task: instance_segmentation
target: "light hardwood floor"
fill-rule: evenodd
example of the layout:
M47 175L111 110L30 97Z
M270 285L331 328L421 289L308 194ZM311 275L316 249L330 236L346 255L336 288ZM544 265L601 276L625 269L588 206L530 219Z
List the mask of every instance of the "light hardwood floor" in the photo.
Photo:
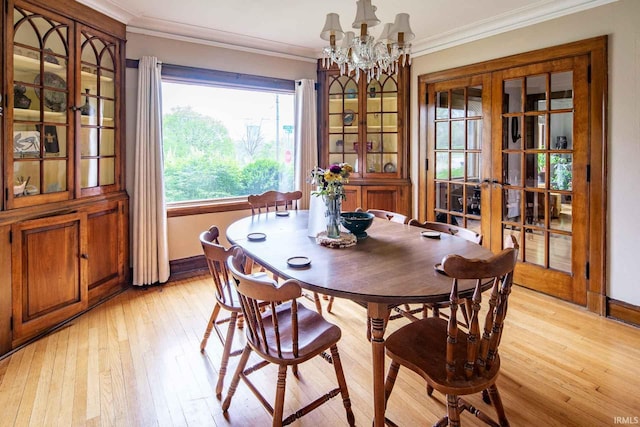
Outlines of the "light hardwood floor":
M214 392L222 346L215 335L210 338L206 354L200 354L199 345L214 300L208 276L200 276L145 290L129 290L76 319L67 326L31 344L0 361L0 426L225 426L270 425L270 417L242 382L239 387L226 420ZM617 426L615 417L631 417L620 421L631 421L640 416L640 329L597 316L581 308L519 287L514 287L501 347L502 373L498 381L505 407L512 426ZM365 310L350 301L336 300L330 319L342 328L343 336L339 345L357 424L371 425L372 404L371 400L370 347L365 338ZM386 414L400 426L430 425L445 413L444 397L435 393L433 399L426 396L424 382L409 371L401 370ZM321 359L301 365L299 381L291 375L287 385L285 413L297 408L297 404L321 393L335 383L332 367ZM292 425L307 426L334 426L347 424L340 399L336 398ZM276 370L268 367L252 375L267 389L275 390ZM467 426L483 425L466 412L461 422ZM405 319L390 323L390 331L401 326ZM470 401L478 406L485 405L477 396ZM231 373L238 359L231 358Z

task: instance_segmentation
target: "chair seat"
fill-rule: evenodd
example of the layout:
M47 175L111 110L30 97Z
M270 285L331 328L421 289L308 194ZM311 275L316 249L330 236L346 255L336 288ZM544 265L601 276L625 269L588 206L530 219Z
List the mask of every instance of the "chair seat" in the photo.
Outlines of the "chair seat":
M268 339L269 347L266 351L260 346L250 340L253 349L268 360L273 359L277 363L296 364L315 356L320 352L339 342L341 335L341 331L339 327L327 321L318 313L308 309L303 305L297 302L297 309L299 338L298 345L298 357L294 356L290 338L292 334L291 309L290 302L276 307L279 336L289 338L281 341L281 356L278 356L271 312L269 311L263 315L265 331Z
M468 381L464 375L464 366L466 359L467 350L465 345L455 346L456 374L452 380L447 380L446 361L447 322L444 318L430 317L409 324L396 331L387 338L385 343L387 355L402 365L407 367L422 376L434 389L446 394L472 394L486 389L495 382L499 371L500 361L498 354L489 371ZM467 333L458 329L458 343L467 342ZM460 393L462 389L465 393Z

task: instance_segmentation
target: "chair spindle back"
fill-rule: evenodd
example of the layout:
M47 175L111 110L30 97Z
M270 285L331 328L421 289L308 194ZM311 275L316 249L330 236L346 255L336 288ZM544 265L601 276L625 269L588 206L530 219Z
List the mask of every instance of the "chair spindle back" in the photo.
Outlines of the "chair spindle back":
M245 320L246 335L253 349L266 357L270 356L279 358L283 358L283 349L290 349L294 357L298 357L298 333L297 302L294 300L302 295L301 287L296 280L289 280L279 285L266 275L256 276L243 274L246 256L241 247L236 247L227 261L227 265L234 279L234 283L240 298L240 303ZM291 336L281 336L278 324L278 311L289 307L291 311ZM277 354L271 354L274 348Z
M478 244L482 244L483 239L483 235L476 232L470 229L450 224L438 222L426 221L421 223L416 219L412 219L407 223L410 225L416 226L457 236Z
M207 263L207 264L215 285L215 295L218 302L228 310L238 303L233 299L233 290L231 282L231 277L226 265L226 260L229 256L233 248L226 248L219 244L219 230L217 226L211 226L208 231L205 231L200 234L200 240Z
M291 210L289 209L298 210L298 202L302 197L302 191L287 192L285 193L272 190L261 194L248 196L248 202L250 203L253 215L264 212L269 212L271 209L276 210L280 207L286 210Z
M507 309L507 303L512 285L513 271L516 263L518 247L512 236L512 246L505 249L498 254L487 260L470 259L457 255L449 255L443 259L442 268L452 279L452 288L450 298L450 315L447 326L446 369L448 381L460 380L464 378L468 380L491 369L497 356ZM471 312L469 318L469 327L466 343L458 342L458 326L457 315L459 300L458 286L460 280L472 280L476 283L471 301ZM487 279L491 279L492 284L488 307L484 322L482 337L480 337L480 315L482 299L482 288L487 284ZM460 361L455 357L460 354L466 354L465 361ZM462 353L458 347L466 345L466 351Z

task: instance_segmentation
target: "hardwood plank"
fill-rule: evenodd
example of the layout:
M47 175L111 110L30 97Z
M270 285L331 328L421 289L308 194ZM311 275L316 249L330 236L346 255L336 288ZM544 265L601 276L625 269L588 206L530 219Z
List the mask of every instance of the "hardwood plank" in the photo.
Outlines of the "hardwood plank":
M131 289L74 320L68 327L27 346L0 361L0 426L44 425L237 426L270 424L270 416L241 381L228 414L224 415L214 393L222 345L216 337L211 339L204 354L199 353L199 343L213 303L209 276L201 276L146 290ZM583 308L516 286L513 291L501 347L502 368L498 384L511 425L582 426L612 425L614 416L637 416L640 405L640 385L634 379L640 376L640 329L589 313ZM324 315L342 328L342 338L339 347L357 424L369 424L372 414L371 346L365 337L365 310L350 301L337 299L332 312ZM399 425L431 425L445 413L445 400L443 395L426 396L424 380L406 369L401 370L387 409L387 416ZM288 377L285 411L290 413L334 384L333 368L320 358L300 366L300 379ZM341 399L337 397L292 425L323 426L346 425ZM274 395L276 370L268 367L252 374L253 381L270 396ZM481 421L465 413L461 419L464 426L482 426ZM478 396L471 396L471 403L492 413ZM389 332L407 323L406 318L389 323ZM233 372L238 358L231 358L229 370Z

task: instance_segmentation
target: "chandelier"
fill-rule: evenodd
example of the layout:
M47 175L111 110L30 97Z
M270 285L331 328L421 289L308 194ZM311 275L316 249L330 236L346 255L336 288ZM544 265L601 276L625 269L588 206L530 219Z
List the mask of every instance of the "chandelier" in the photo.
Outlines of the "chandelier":
M385 23L383 29L377 40L369 34L368 29L379 24L380 20L375 15L376 7L371 4L371 0L357 0L357 13L351 28L360 29L359 37L352 31L343 32L339 20L339 15L335 13L327 14L326 21L320 36L323 40L329 41L330 45L323 49L323 67L328 68L333 62L339 67L341 75L347 75L355 71L355 77L357 82L361 71L367 76L368 82L374 77L379 78L382 72L396 73L399 66L404 66L411 63L411 46L410 42L415 36L409 25L409 15L405 13L400 13L396 15L394 23ZM342 40L341 46L337 46L336 42Z

